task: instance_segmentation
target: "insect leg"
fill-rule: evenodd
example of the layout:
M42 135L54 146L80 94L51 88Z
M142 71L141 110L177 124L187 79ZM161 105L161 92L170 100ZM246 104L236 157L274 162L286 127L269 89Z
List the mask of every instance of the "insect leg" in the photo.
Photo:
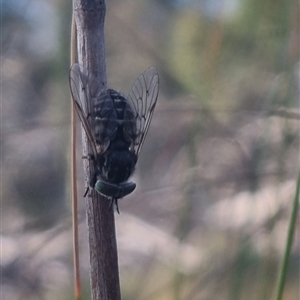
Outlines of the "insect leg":
M118 205L118 199L114 199L116 200L114 201L116 206L116 209L118 213L119 215L120 213Z
M87 195L89 191L90 187L88 186L83 196L85 198Z
M110 212L113 208L114 200L112 197L110 200L109 210Z
M118 199L110 198L109 212L110 211L113 209L114 203L116 206L116 208L119 215L120 213L118 205Z

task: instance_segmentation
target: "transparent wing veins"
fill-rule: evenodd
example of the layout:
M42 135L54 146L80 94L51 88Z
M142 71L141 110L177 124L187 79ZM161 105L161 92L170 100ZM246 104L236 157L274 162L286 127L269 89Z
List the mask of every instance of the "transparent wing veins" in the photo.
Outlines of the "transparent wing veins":
M97 154L97 146L95 137L91 128L90 122L87 119L91 117L90 110L90 103L92 99L98 96L101 91L99 90L99 86L94 76L83 67L76 63L72 65L69 76L69 80L73 101L76 111L83 126L92 149L93 154L96 158Z
M134 151L137 156L140 152L142 147L149 128L155 107L157 102L159 89L159 77L157 71L154 67L150 67L143 72L138 78L134 84L129 94L128 98L128 102L131 106L135 114L136 124L136 132L137 136L134 143Z

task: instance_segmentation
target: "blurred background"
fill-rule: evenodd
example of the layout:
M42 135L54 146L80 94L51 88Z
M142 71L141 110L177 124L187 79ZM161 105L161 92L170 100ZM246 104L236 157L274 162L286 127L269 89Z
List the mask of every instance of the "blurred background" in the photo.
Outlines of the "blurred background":
M285 243L288 219L295 190L299 159L299 2L295 0L262 1L244 0L143 0L108 0L105 26L108 86L128 94L133 82L143 70L152 65L158 69L161 78L159 101L133 179L137 184L137 191L118 202L121 213L116 219L122 298L136 300L222 299L226 300L271 299L274 292L277 272ZM69 178L70 162L70 95L68 81L71 1L39 0L2 0L1 99L1 276L0 287L2 300L37 299L73 299L73 275ZM88 270L89 266L84 198L80 197L80 229L81 272L84 299L90 299ZM299 300L299 226L290 258L284 300ZM80 139L77 146L79 196L84 194Z

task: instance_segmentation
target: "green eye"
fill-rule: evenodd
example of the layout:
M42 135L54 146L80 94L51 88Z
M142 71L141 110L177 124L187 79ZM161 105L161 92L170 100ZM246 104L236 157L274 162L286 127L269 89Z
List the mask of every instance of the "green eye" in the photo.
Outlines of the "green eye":
M114 198L119 199L117 198L122 198L133 192L137 185L133 182L126 182L118 184L113 184L105 181L97 180L97 181L94 187L97 191L98 192L103 195L110 198Z

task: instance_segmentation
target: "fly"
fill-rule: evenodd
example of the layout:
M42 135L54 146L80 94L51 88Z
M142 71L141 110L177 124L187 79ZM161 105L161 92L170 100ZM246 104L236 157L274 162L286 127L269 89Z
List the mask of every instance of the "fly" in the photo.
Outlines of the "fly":
M138 78L133 85L127 98L113 89L101 90L98 83L99 79L82 66L76 63L71 68L69 77L72 96L77 113L83 126L91 146L92 152L91 158L94 162L94 168L95 172L90 181L90 187L94 189L102 195L111 200L111 208L114 203L118 211L118 199L122 198L133 192L136 186L134 182L128 181L134 170L143 144L148 131L155 107L157 102L159 89L159 79L158 74L155 68L151 67L145 70Z

